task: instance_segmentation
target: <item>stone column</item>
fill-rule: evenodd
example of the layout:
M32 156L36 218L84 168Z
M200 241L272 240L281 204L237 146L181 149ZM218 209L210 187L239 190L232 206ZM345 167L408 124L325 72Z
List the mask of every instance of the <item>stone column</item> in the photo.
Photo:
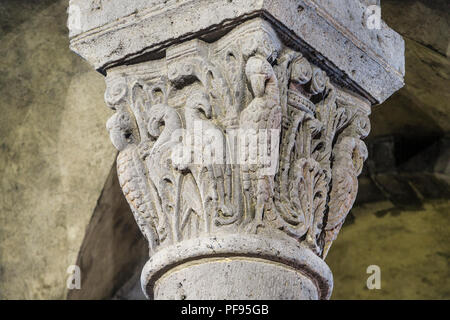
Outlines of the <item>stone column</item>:
M349 0L333 2L322 0L259 0L109 1L71 0L69 10L70 47L106 76L106 104L116 112L106 123L113 144L119 151L117 162L119 180L137 223L149 244L149 258L142 273L142 288L149 299L329 299L333 285L332 275L324 259L355 200L358 184L357 178L368 155L363 139L369 134L371 106L382 102L403 85L404 65L404 46L402 38L382 22L377 26L376 7L368 7L369 1Z

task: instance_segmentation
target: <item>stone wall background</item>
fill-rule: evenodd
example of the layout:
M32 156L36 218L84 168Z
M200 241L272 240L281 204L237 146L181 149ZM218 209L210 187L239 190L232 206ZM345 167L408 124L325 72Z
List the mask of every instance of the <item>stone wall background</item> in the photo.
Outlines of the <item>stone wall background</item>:
M145 245L118 187L114 170L115 152L108 139L104 124L110 113L103 101L104 84L101 76L69 49L66 21L67 0L2 0L0 4L0 154L0 299L80 299L139 298L139 286L135 286L145 253ZM357 202L327 259L335 278L334 299L450 299L449 167L450 67L450 3L445 0L382 0L383 19L406 38L406 86L380 107L375 107L371 118L373 130L368 140L371 154L360 183L360 193ZM82 270L82 291L66 291L67 266L78 263ZM380 266L382 274L382 289L369 291L366 287L366 267L374 264Z
M14 1L0 1L0 175L1 179L0 214L0 299L64 299L66 289L67 267L75 263L97 201L112 167L116 153L110 143L105 128L105 122L109 113L103 102L104 83L101 75L96 72L74 53L70 52L66 24L66 13L67 1Z

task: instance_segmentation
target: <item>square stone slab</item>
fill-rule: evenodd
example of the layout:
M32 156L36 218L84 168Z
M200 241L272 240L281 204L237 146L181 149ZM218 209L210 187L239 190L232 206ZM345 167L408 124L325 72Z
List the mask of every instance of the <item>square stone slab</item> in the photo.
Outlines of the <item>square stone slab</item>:
M367 8L373 2L368 0L169 0L70 0L68 27L69 26L72 49L88 61L100 72L106 73L107 69L124 63L135 63L165 56L165 48L174 44L194 38L200 38L206 41L214 41L234 27L250 19L259 17L270 21L285 43L306 55L315 63L321 66L335 81L363 95L374 104L382 102L404 85L404 42L401 36L391 29L382 21L380 29L369 29L366 25L368 14Z

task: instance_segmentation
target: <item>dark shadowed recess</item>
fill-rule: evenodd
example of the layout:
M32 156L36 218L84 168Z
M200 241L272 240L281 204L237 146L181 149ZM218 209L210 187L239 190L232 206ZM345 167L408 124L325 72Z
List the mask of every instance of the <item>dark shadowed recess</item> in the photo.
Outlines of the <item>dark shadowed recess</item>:
M139 274L148 256L148 248L145 240L139 230L132 214L119 186L116 170L115 163L111 170L90 222L76 263L81 268L81 290L71 290L68 294L68 299L111 299L118 290L123 287L133 274Z

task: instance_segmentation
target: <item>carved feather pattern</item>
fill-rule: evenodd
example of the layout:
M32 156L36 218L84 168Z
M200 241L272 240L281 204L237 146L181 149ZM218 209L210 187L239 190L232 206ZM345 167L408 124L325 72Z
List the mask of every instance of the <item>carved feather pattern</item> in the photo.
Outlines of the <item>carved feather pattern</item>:
M117 112L108 123L111 140L120 152L117 163L120 185L141 230L149 242L152 251L184 240L223 233L269 233L282 238L289 237L307 245L319 256L325 256L355 200L357 191L357 178L368 152L360 139L365 137L370 129L366 113L360 111L368 105L366 101L335 86L325 72L300 53L283 45L276 33L242 25L212 44L197 39L169 47L164 58L124 68L108 74L107 104ZM224 163L179 163L174 156L188 150L188 131L196 138L201 138L202 142L197 151L213 150L224 140ZM239 163L242 150L230 149L233 129L260 131L266 129L266 136L256 134L256 140L246 142L244 152L262 157L259 151L264 150L274 163L269 164L276 169L274 174L267 174L267 163ZM203 131L216 130L218 136L192 134L197 124ZM280 136L274 142L269 130L278 130ZM173 137L179 129L184 129L180 135Z
M325 240L324 257L327 255L332 243L336 238L345 219L353 205L357 195L358 185L358 175L360 174L362 165L360 166L367 156L367 149L364 143L359 139L351 137L343 137L335 146L333 151L334 157L332 176L333 178L330 195L328 217L325 229Z
M141 231L148 241L150 249L152 252L160 242L156 226L159 222L159 217L155 214L154 203L150 197L150 192L147 183L144 179L146 176L143 170L144 169L141 162L136 158L137 154L135 150L131 148L128 148L119 153L117 160L117 169L119 181L121 187L124 195L131 208L137 223Z

